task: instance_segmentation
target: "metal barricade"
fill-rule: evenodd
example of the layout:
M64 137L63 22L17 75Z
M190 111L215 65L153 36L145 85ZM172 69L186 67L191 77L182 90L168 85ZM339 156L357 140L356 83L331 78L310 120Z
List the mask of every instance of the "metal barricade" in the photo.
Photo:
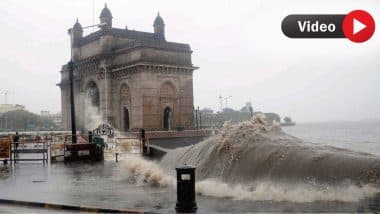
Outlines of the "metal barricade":
M42 161L43 163L47 163L49 158L48 147L49 143L52 139L47 137L43 138L38 136L35 138L25 138L21 139L17 142L12 142L11 146L11 150L12 160L10 160L17 164L17 161ZM21 157L22 155L19 154L23 154L23 156L27 154L40 154L43 156L37 157Z
M10 137L3 137L5 138L0 138L0 159L2 159L4 164L7 164L8 160L11 160L10 152L12 140Z

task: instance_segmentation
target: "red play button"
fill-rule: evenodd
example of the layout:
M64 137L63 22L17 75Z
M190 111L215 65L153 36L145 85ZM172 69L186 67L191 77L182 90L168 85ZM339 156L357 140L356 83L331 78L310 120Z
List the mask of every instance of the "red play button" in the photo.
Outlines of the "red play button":
M345 16L342 26L345 37L354 42L361 43L359 42L364 42L370 39L374 33L375 31L375 22L373 18L368 12L361 10L356 10L349 13L349 14Z

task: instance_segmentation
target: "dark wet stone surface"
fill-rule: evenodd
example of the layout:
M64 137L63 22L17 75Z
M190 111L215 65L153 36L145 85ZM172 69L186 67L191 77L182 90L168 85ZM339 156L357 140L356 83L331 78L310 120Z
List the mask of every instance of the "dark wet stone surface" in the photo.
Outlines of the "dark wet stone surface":
M162 188L146 186L138 186L130 182L126 173L123 169L123 161L117 163L110 161L94 164L88 163L75 163L67 164L59 163L53 164L27 163L19 163L14 166L8 165L0 165L0 198L75 205L119 209L127 209L147 211L169 212L173 213L176 200L176 194L174 189L170 188ZM199 196L196 196L200 213L217 212L333 212L367 212L380 211L380 194L379 196L357 202L337 202L333 201L325 202L300 203L284 202L262 201L236 200ZM23 212L25 208L5 205L0 205L0 212Z

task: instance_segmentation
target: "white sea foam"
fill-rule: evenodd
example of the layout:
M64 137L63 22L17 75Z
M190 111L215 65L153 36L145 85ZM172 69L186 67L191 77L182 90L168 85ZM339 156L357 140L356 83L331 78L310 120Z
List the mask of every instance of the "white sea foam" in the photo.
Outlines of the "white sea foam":
M154 162L146 160L138 156L130 155L125 157L125 168L129 174L129 178L131 178L135 183L139 185L143 185L147 184L149 185L162 187L173 186L175 185L175 178L167 174L163 171L159 165Z
M370 197L379 192L379 189L369 185L365 185L360 187L355 185L349 184L334 186L323 186L323 187L305 183L301 184L294 184L270 182L260 182L248 184L239 184L231 185L215 179L207 179L196 182L196 193L200 195L223 198L228 198L236 200L248 200L263 201L267 200L276 201L306 202L323 201L343 201L348 202L357 201L366 197ZM155 187L172 188L176 188L176 181L174 176L167 173L155 162L146 160L137 156L127 156L124 162L124 166L128 173L130 179L134 181L137 185L149 185Z
M99 109L99 108L93 105L89 95L85 96L83 96L84 98L84 125L85 130L92 130L96 128L101 124L105 122L104 121Z
M370 197L379 192L380 164L379 158L368 154L358 153L347 150L324 146L318 146L304 141L284 133L278 125L267 125L262 117L256 117L249 121L234 125L226 123L221 133L190 147L175 149L166 154L160 163L146 160L139 157L128 156L125 161L125 167L131 179L139 185L149 185L161 187L175 188L176 183L174 175L175 166L186 164L196 166L196 175L197 179L196 192L200 195L235 199L303 202L324 201L357 201L366 197Z
M291 184L267 182L261 182L252 187L245 185L231 185L211 179L212 180L204 180L197 183L196 188L197 193L207 196L220 197L226 198L262 201L270 200L271 201L282 201L303 202L326 201L340 201L349 202L358 201L363 198L372 196L379 192L379 190L369 185L367 185L360 187L354 185L342 186L326 186L323 188L305 184L296 184L298 185Z

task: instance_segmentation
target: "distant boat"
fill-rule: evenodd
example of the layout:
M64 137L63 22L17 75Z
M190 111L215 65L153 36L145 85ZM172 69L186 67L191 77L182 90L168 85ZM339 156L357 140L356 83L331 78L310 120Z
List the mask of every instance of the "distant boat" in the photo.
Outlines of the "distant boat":
M295 121L294 123L290 117L286 117L285 116L284 121L282 124L281 122L281 126L295 126L296 125Z

